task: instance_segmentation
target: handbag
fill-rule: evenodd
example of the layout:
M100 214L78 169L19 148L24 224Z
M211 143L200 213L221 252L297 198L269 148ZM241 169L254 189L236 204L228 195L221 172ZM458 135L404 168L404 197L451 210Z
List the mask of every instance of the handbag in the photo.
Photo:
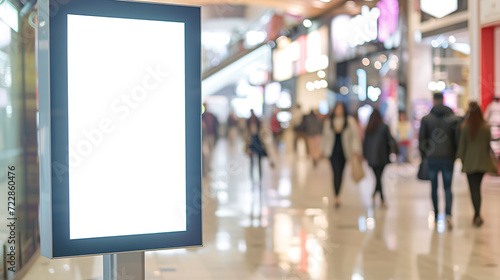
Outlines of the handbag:
M490 153L489 151L490 157L490 168L488 173L491 173L497 175L499 170L498 171L499 163L498 158L497 158L493 149L490 149Z
M423 180L430 180L429 175L428 165L428 161L427 158L422 158L422 160L420 164L417 176L418 179Z
M359 183L365 176L365 175L362 164L361 159L359 156L353 156L351 160L351 167L352 177L355 182L355 183Z

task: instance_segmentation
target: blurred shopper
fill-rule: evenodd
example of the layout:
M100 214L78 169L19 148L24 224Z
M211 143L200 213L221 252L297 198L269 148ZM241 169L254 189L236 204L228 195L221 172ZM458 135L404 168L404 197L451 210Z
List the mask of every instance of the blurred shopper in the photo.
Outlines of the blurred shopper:
M373 170L375 175L376 181L375 189L372 198L374 205L376 198L376 194L379 193L382 207L386 207L382 185L382 175L385 167L390 161L390 153L397 153L397 146L396 142L392 136L389 128L383 121L382 115L378 109L375 109L372 113L366 128L364 141L363 142L363 154L368 163Z
M498 171L498 166L491 160L491 147L490 149L491 133L490 128L484 119L480 108L477 102L470 102L467 117L461 126L457 157L461 159L463 166L462 171L467 174L472 201L475 213L474 215L473 224L478 227L483 224L483 220L480 215L481 201L481 183L485 173L492 173L496 174Z
M499 126L500 124L500 104L499 97L495 97L493 101L487 107L485 113L485 120L491 125Z
M227 136L230 144L233 144L238 134L239 125L239 121L234 112L231 112L228 118L227 123Z
M205 135L204 137L206 142L207 148L207 160L208 164L207 167L207 171L210 171L211 165L210 167L212 156L218 137L219 123L217 117L209 111L209 108L205 102L203 105L205 109L204 113L202 115L202 119L206 126L205 131Z
M202 117L202 176L205 178L208 174L208 168L209 164L208 160L209 154L209 146L207 138L207 126L205 121Z
M419 136L419 147L422 158L428 160L428 172L432 187L431 194L436 221L439 213L438 200L438 173L441 172L444 186L446 206L445 210L448 229L452 229L453 227L451 216L453 195L451 190L454 165L457 148L456 130L458 129L459 120L454 114L451 108L443 105L443 95L438 93L433 96L434 106L429 114L422 118Z
M313 162L314 167L316 167L318 161L321 156L321 148L320 150L321 145L322 123L321 119L317 116L312 109L309 114L303 117L302 125L304 126L309 154Z
M278 145L281 140L282 133L283 131L280 123L278 119L278 113L281 111L277 108L274 109L270 122L271 128L271 130L273 135L273 139L275 143L276 147Z
M251 162L250 165L250 173L252 181L254 180L254 161L258 162L257 163L259 178L259 183L262 178L262 157L266 157L268 155L266 149L265 144L261 136L262 128L262 124L258 117L255 114L254 110L252 108L251 112L251 116L247 120L247 125L245 135L246 148L246 152L250 157Z
M409 148L411 143L411 139L413 136L413 129L411 123L407 120L405 112L399 112L399 121L397 125L397 133L396 137L399 150L399 161L404 162L409 162Z
M292 118L290 122L290 126L293 128L294 132L294 142L293 144L294 152L297 152L297 143L299 139L304 139L305 142L305 135L304 128L302 124L303 118L303 114L300 103L298 104L292 109L291 114L292 112Z
M339 196L341 188L344 169L347 161L356 156L360 157L361 151L361 146L357 124L354 118L348 115L345 104L341 102L337 102L333 110L333 112L329 120L325 121L323 128L323 132L322 147L323 155L330 159L333 172L333 182L335 194L335 206L339 208L340 204Z

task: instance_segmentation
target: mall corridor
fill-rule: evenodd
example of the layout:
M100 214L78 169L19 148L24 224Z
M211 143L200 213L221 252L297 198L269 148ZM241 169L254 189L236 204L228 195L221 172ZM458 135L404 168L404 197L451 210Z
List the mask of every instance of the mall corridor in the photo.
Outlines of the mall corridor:
M204 226L204 248L199 248L146 252L146 279L185 280L285 279L352 280L415 280L420 279L489 280L500 279L500 203L499 177L487 177L483 189L483 216L486 222L480 229L472 226L473 210L464 174L460 173L460 166L456 166L453 181L454 203L453 208L455 228L449 232L442 220L434 224L430 194L430 183L416 180L416 167L409 164L390 164L384 174L383 182L386 194L387 209L380 208L379 201L372 205L371 195L375 178L365 165L366 177L357 185L353 182L347 169L341 196L341 207L335 208L332 203L332 180L331 169L327 160L320 161L316 169L306 156L304 146L299 144L298 155L288 152L281 144L279 160L273 170L264 159L261 192L258 185L252 184L249 174L249 160L240 141L230 144L222 138L216 147L209 179L205 180L202 194ZM22 280L102 280L102 256L53 260L39 257Z

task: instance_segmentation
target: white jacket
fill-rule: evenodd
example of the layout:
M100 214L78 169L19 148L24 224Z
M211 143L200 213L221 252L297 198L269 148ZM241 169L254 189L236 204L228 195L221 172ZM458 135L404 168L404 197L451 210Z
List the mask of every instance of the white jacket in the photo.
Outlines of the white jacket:
M348 116L347 122L347 126L341 134L342 144L344 155L347 161L356 153L362 155L361 141L359 133L358 125L356 121L352 116ZM335 143L335 133L331 126L331 120L329 119L324 122L323 129L323 135L322 139L321 148L323 155L329 158L331 157Z

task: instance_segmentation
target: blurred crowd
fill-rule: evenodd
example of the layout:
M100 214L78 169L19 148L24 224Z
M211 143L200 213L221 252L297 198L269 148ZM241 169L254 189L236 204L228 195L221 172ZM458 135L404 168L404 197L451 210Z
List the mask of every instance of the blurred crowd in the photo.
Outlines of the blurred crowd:
M453 197L452 190L453 170L457 159L462 162L462 172L466 173L469 185L472 204L475 213L471 223L478 227L484 223L481 213L481 184L485 174L498 175L498 158L491 148L492 136L500 123L500 106L497 98L484 115L478 103L471 101L465 116L457 116L452 109L444 105L442 94L438 93L433 96L434 104L429 114L422 118L418 129L407 119L404 112L400 112L396 128L393 132L384 121L384 117L379 109L373 109L365 126L357 118L349 113L347 105L340 101L335 104L328 114L320 114L317 109L305 110L298 104L289 110L291 116L284 126L279 117L280 109L275 108L267 119L259 118L252 109L248 118L239 118L232 112L225 123L225 133L220 132L219 121L205 103L202 118L203 177L209 175L212 154L219 135L225 134L230 144L242 137L244 144L244 151L250 159L250 174L252 181L260 185L263 169L263 158L268 158L270 169L275 167L280 143L286 130L293 134L293 142L291 148L297 155L299 143L304 141L306 153L315 168L322 159L329 161L333 176L334 207L341 207L341 194L345 167L349 165L352 178L357 183L365 176L364 163L368 165L375 176L372 199L374 205L378 204L382 208L387 207L382 178L386 166L393 162L400 164L419 164L418 179L430 181L432 199L436 223L439 215L438 196L438 178L441 174L445 196L445 219L448 230L453 228L452 209ZM412 146L419 157L418 163L411 160Z

